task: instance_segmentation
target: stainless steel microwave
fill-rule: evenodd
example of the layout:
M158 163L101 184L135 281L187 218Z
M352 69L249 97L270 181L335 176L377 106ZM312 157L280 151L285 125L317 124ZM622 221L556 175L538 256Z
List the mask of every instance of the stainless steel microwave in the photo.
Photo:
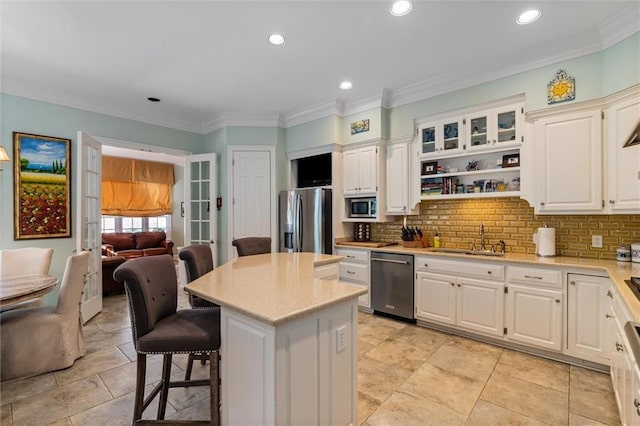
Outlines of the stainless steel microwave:
M350 199L349 204L350 202L349 218L376 218L376 213L377 201L375 197L369 198L360 198Z

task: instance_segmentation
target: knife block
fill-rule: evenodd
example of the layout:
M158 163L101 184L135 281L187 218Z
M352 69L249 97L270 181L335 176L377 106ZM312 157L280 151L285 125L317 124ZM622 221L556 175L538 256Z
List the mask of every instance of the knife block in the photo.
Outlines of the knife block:
M424 248L428 247L428 242L427 237L423 235L422 239L418 239L411 241L402 241L402 243L403 247L410 248Z

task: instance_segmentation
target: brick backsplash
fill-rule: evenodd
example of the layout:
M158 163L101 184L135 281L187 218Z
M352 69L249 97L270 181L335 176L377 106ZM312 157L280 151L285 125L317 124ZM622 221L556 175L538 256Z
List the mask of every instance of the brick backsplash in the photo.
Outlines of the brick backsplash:
M507 198L460 200L422 200L421 205L421 214L416 216L407 216L407 226L420 227L426 234L430 245L432 245L434 232L439 232L441 247L460 248L468 248L471 241L479 245L479 226L484 223L485 237L490 245L504 239L508 252L536 254L532 238L537 229L545 225L556 228L556 248L558 255L606 259L616 259L616 247L640 241L640 215L535 215L533 209L526 201L516 197ZM371 224L371 239L377 241L400 242L403 216L397 216L393 222ZM591 248L591 235L603 235L603 248Z

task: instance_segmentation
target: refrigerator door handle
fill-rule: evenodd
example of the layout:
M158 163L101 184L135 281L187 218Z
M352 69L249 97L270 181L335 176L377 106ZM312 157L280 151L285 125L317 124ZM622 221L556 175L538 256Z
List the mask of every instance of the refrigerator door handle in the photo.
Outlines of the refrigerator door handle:
M295 251L300 252L302 248L302 239L303 237L302 232L303 226L302 219L303 221L302 206L302 198L301 194L296 194L296 227L297 227L296 232L296 244Z

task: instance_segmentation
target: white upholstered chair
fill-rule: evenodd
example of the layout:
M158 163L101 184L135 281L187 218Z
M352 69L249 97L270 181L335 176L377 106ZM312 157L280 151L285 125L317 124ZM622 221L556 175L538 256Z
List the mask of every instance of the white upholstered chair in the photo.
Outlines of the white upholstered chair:
M3 381L16 378L32 376L72 366L74 361L85 354L85 345L80 308L83 289L88 268L89 252L82 252L68 257L60 290L57 306L48 306L24 309L16 309L4 312L0 316L0 377Z
M29 247L24 248L0 250L0 278L6 278L24 275L48 275L53 253L53 249L49 248Z

